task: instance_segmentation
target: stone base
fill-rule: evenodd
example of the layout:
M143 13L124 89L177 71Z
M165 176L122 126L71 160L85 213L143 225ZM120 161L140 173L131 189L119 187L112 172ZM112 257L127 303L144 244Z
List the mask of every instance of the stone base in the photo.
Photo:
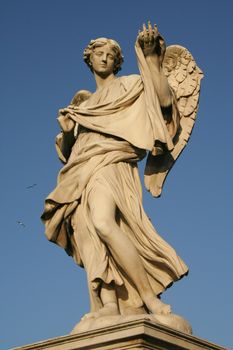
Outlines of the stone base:
M128 350L126 349L135 350L208 350L226 350L225 348L195 337L189 334L183 333L163 325L155 323L147 319L139 317L140 318L127 322L123 322L119 324L93 330L51 339L37 343L16 348L13 350L98 350Z
M183 333L192 334L192 329L190 324L185 319L178 315L171 313L166 315L143 314L133 315L121 315L107 316L96 318L85 318L80 321L74 328L71 333L72 334L94 330L111 326L118 325L118 326L123 323L128 323L132 321L146 320L150 321L155 324L161 324L167 326Z

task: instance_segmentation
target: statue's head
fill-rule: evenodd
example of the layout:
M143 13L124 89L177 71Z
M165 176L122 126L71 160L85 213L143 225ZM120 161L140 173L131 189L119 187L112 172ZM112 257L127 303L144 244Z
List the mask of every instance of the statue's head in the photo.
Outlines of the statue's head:
M115 56L115 61L113 73L116 74L121 70L121 66L123 62L123 57L121 49L119 45L116 41L112 39L102 38L98 38L94 40L91 40L87 47L85 49L83 54L83 58L86 63L92 72L94 72L93 71L90 59L91 54L94 52L95 48L98 48L107 45L109 45L112 51L114 52Z

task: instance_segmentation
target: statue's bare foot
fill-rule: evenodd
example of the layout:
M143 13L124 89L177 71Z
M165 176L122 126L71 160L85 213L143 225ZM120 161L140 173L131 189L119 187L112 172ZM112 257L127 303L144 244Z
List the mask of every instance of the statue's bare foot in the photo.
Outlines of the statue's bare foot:
M119 311L118 307L116 303L106 303L102 308L95 312L88 313L82 317L82 321L88 319L95 319L100 317L109 316L119 315Z
M168 304L163 303L160 299L156 298L153 298L153 301L150 302L150 306L149 310L154 314L159 314L166 315L171 314L171 306Z

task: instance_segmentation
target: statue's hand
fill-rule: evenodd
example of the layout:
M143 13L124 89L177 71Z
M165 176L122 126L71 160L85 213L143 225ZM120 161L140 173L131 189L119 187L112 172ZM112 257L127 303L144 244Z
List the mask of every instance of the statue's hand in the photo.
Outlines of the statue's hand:
M59 115L57 119L59 124L61 128L64 133L69 133L74 130L75 124L75 123L70 117L70 112L69 108L64 108L66 109L62 109L59 111Z
M159 59L160 63L162 63L163 59L166 49L165 42L161 35L159 34L158 29L156 25L152 26L150 22L148 22L148 29L144 23L143 26L143 30L139 32L137 39L138 42L142 49L145 56L153 55L157 55Z

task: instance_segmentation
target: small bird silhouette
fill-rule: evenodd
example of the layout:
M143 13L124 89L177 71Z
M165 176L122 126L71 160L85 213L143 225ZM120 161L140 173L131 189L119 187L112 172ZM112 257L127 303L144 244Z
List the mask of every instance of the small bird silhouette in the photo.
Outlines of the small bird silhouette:
M26 226L23 222L18 220L17 223L23 227L27 227Z
M26 187L28 189L30 189L36 186L38 184L35 183L31 185Z

